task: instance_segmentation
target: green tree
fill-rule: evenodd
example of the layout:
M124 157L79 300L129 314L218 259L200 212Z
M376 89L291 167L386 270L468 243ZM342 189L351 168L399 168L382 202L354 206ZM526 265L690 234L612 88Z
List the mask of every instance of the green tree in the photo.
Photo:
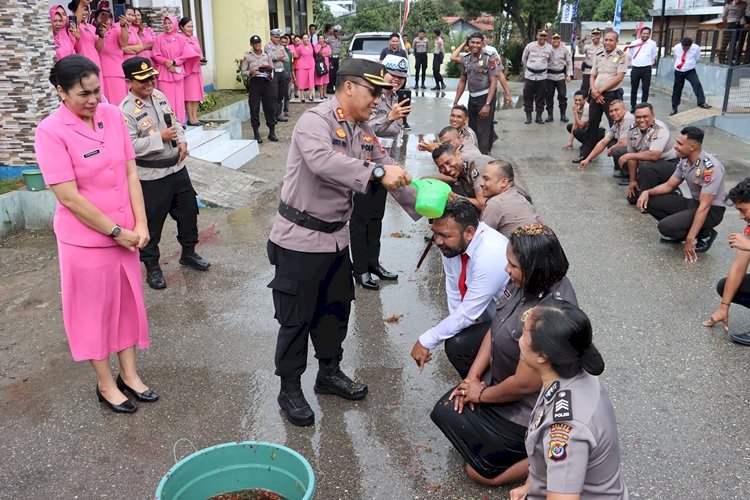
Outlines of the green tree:
M323 0L313 0L313 21L318 27L322 29L326 24L335 24L333 15L331 11L329 6L323 3Z
M404 33L408 33L412 39L417 36L419 29L424 29L429 37L432 29L439 29L444 33L448 31L448 25L443 18L446 14L446 10L445 3L440 0L420 0L412 4Z
M397 31L400 25L399 8L398 2L390 2L387 0L357 0L357 12L353 15L342 16L336 20L343 26L345 33L355 33L369 31Z
M461 0L461 4L465 11L467 16L474 17L486 12L497 17L506 13L517 28L520 35L525 43L535 39L536 31L541 28L548 22L553 22L557 14L557 0Z
M614 16L615 0L580 0L578 14L579 21L612 21ZM623 0L621 17L623 21L637 21L649 19L648 10L652 8L653 4L652 0Z

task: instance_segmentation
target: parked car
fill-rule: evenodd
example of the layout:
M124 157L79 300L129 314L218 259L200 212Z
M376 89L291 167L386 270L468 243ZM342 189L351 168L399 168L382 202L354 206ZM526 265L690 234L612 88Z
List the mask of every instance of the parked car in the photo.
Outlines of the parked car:
M347 54L350 57L367 59L375 61L379 61L380 54L383 48L388 48L391 32L363 32L355 34L351 40ZM400 37L400 47L405 50L404 40Z

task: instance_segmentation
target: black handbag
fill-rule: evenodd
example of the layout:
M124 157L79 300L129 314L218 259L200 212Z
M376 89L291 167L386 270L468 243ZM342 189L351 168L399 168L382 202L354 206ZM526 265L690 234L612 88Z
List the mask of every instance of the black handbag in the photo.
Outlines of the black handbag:
M325 59L324 57L316 57L315 62L315 69L317 76L322 76L328 73L328 68L326 64Z

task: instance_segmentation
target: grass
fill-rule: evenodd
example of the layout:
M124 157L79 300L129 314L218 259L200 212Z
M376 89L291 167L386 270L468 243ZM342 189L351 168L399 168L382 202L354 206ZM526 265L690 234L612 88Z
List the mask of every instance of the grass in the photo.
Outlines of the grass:
M200 108L200 113L208 113L217 110L234 103L242 100L247 99L247 92L243 90L228 89L226 90L218 90L207 93L203 102Z
M0 195L11 191L18 190L24 188L25 184L22 177L16 177L14 178L0 179Z

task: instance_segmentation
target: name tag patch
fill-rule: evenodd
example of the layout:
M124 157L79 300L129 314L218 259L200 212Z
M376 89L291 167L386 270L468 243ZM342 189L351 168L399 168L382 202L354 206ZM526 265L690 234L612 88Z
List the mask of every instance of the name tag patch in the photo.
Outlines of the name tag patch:
M84 154L84 158L88 158L94 156L101 153L99 149L97 149Z

